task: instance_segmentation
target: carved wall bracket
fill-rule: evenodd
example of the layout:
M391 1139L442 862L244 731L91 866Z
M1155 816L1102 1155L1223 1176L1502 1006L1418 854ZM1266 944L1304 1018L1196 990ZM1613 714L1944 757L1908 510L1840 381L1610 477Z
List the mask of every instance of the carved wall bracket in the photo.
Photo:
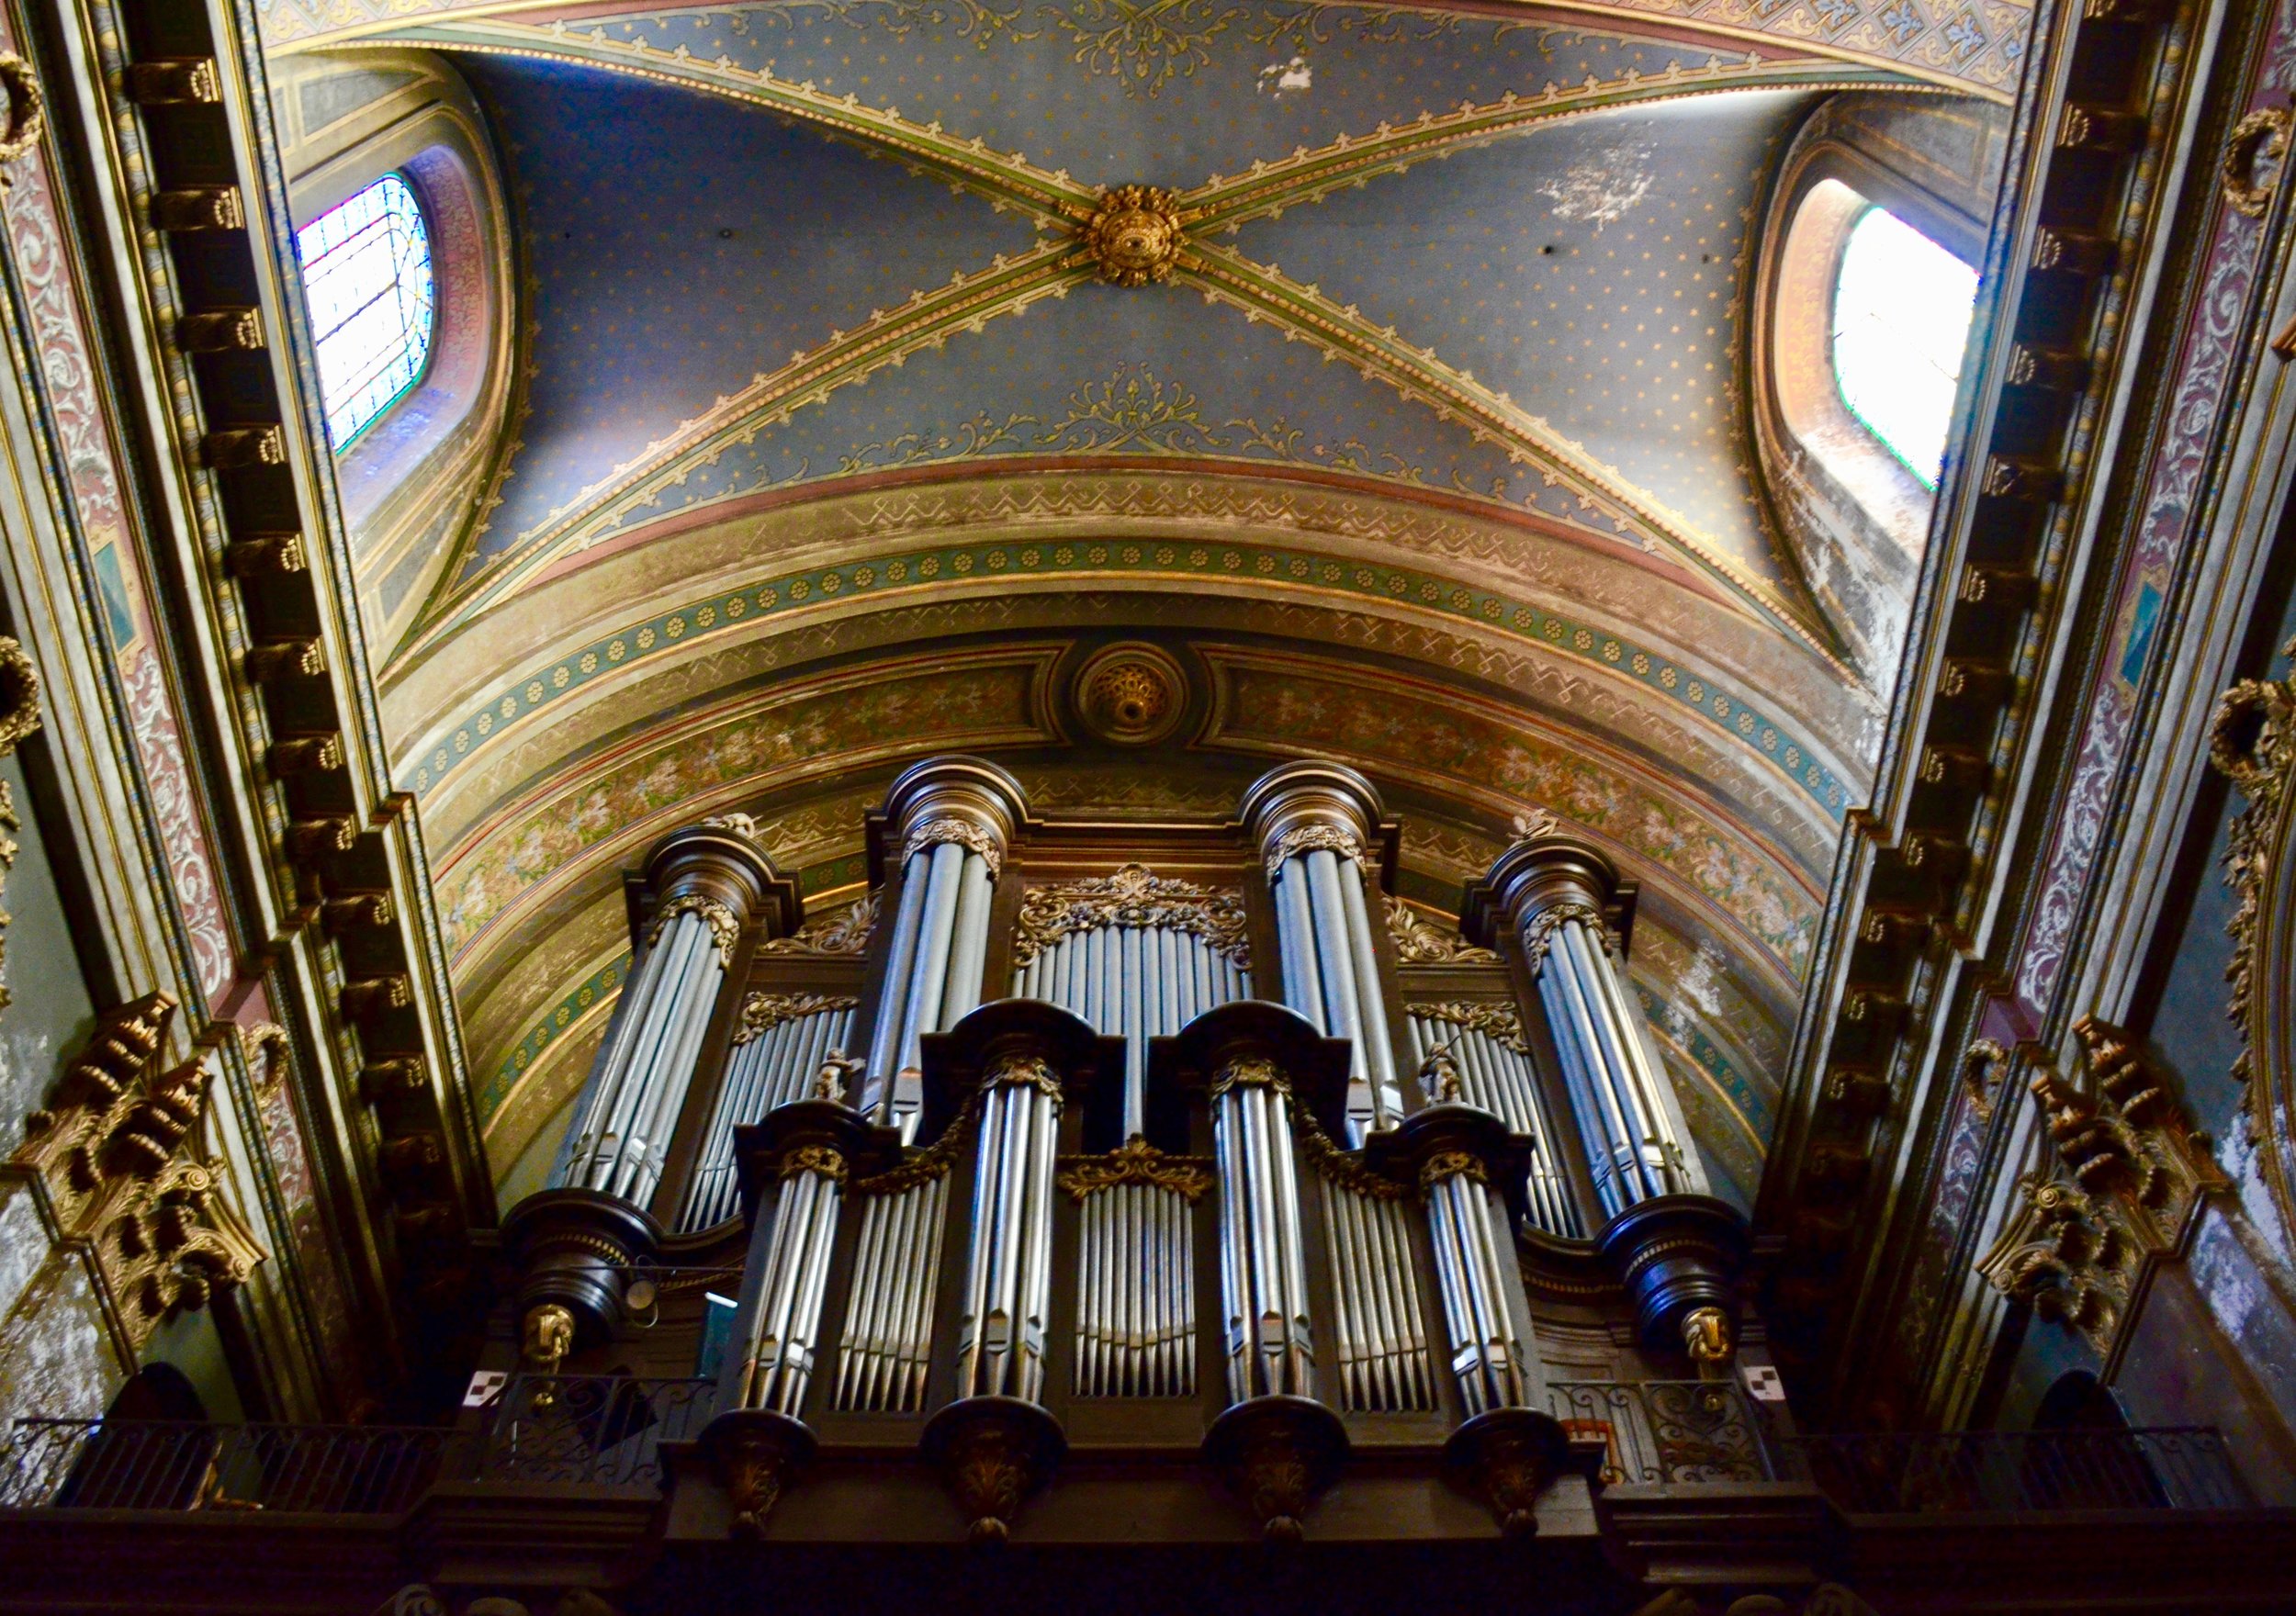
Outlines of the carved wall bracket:
M2044 1068L2028 1086L2043 1117L2053 1160L2018 1180L2019 1210L1977 1266L1994 1288L2082 1335L2110 1365L2117 1355L2129 1302L2146 1265L2181 1251L2203 1195L2227 1186L2203 1137L2194 1132L2123 1031L2089 1016L2076 1023L2089 1087L2079 1087Z
M217 1291L244 1284L266 1254L224 1195L219 1173L200 1152L198 1138L210 1078L197 1061L160 1072L155 1071L176 1005L171 995L157 992L111 1011L59 1082L48 1106L27 1116L25 1139L10 1163L40 1181L61 1237L90 1246L109 1309L133 1347L140 1348L161 1321L178 1309L204 1307Z

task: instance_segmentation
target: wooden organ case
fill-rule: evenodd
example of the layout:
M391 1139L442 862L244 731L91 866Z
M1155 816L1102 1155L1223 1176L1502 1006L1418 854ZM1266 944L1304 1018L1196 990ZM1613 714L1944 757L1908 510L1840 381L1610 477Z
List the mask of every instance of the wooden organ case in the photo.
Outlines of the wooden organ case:
M1393 895L1400 831L1360 775L1312 760L1272 769L1223 824L1059 821L1032 815L1018 780L989 762L950 757L904 773L867 825L870 892L809 921L749 823L731 815L667 836L627 883L636 958L549 1189L513 1208L502 1235L520 1287L506 1324L532 1383L591 1371L706 1378L709 1417L675 1452L672 1532L793 1539L1013 1534L1293 1537L1409 1509L1436 1536L1526 1532L1559 1480L1621 1473L1654 1416L1617 1386L1725 1377L1740 1341L1744 1220L1709 1195L1621 970L1636 895L1598 850L1551 833L1520 841L1469 893L1459 936Z

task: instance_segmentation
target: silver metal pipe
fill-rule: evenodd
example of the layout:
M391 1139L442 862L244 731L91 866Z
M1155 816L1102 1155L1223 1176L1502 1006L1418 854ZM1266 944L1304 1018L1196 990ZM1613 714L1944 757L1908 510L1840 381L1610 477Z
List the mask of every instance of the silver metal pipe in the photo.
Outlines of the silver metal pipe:
M1645 1195L1664 1193L1662 1145L1645 1094L1640 1090L1635 1058L1626 1043L1633 1029L1621 1024L1610 997L1603 992L1604 971L1598 971L1588 957L1582 926L1577 921L1566 921L1555 930L1554 942L1569 957L1571 987L1582 996L1604 1056L1604 1072L1615 1108L1629 1134Z
M1244 1254L1252 1217L1242 1161L1243 1146L1240 1096L1232 1090L1214 1100L1214 1156L1221 1178L1220 1243L1225 1341L1231 1402L1241 1402L1252 1395L1252 1364L1256 1321L1248 1266Z
M1334 863L1334 876L1344 912L1349 955L1352 964L1351 982L1357 1006L1369 1077L1377 1105L1376 1127L1391 1127L1401 1118L1402 1104L1365 890L1369 875L1358 859Z
M663 1167L664 1135L673 1127L691 1081L692 1067L724 976L723 965L705 926L698 915L681 914L673 924L684 926L690 922L696 941L664 1017L665 1032L655 1060L641 1073L637 1102L615 1173L602 1189L639 1204L648 1198Z
M1310 910L1307 876L1300 860L1295 857L1280 865L1274 885L1283 970L1286 1004L1310 1020L1322 1033L1331 1037L1334 1029L1327 1013L1323 988L1316 961L1314 923Z
M872 1117L883 1123L890 1115L901 1034L906 1022L909 981L926 895L924 872L929 862L912 856L903 867L901 896L894 920L881 993L872 1035L864 1077L864 1093L855 1098Z
M557 1183L575 1185L587 1184L606 1134L607 1122L616 1103L661 971L664 951L658 942L642 947L636 969L624 989L625 1005L613 1023L613 1040L591 1075L582 1116Z
M1619 1129L1614 1126L1603 1097L1604 1084L1591 1027L1584 1027L1584 1011L1570 990L1566 971L1550 955L1538 979L1542 1004L1563 1061L1566 1088L1604 1215L1615 1215L1640 1198L1621 1171L1615 1148Z
M1612 1153L1630 1204L1662 1192L1660 1184L1650 1172L1646 1145L1649 1136L1632 1093L1632 1083L1605 1006L1595 999L1585 978L1581 957L1570 946L1578 923L1567 921L1557 928L1553 937L1561 988L1572 1002L1572 1015L1593 1061L1597 1097L1613 1139Z
M661 971L647 999L629 1028L629 1055L609 1096L600 1130L591 1143L590 1159L583 1175L576 1182L585 1187L603 1190L614 1178L644 1097L647 1076L678 1009L678 989L704 926L698 915L683 914L674 917L654 946L661 960Z
M993 884L986 859L967 849L958 872L958 902L953 926L951 963L942 997L940 1016L933 1030L950 1028L982 1002Z
M921 1096L910 1094L920 1065L919 1041L922 1032L937 1030L950 967L959 894L958 874L969 851L954 842L942 842L918 853L928 861L925 872L926 898L901 1029L896 1082L904 1093L896 1095L895 1111L914 1105Z

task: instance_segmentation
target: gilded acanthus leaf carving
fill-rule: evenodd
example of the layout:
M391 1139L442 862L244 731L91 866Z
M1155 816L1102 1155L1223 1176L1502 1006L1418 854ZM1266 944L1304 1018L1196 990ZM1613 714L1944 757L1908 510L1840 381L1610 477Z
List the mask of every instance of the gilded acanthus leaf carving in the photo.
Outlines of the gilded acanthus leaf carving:
M200 1155L198 1138L210 1078L205 1063L196 1060L162 1072L155 1072L176 1006L171 995L156 992L108 1012L81 1054L68 1066L47 1106L27 1116L26 1137L10 1163L38 1178L62 1238L89 1246L112 1312L134 1348L164 1319L176 1309L204 1307L216 1290L244 1283L266 1255L224 1197L217 1170Z
M746 1044L783 1023L805 1016L854 1008L858 1002L853 996L810 993L782 994L752 992L745 997L730 1042L736 1047Z
M1110 926L1136 928L1161 927L1199 936L1242 969L1250 964L1242 894L1232 890L1212 890L1180 879L1158 877L1142 865L1129 862L1109 877L1030 888L1023 900L1014 948L1014 966L1025 966L1059 937Z
M2196 1133L2123 1030L2087 1016L2075 1024L2088 1083L2079 1085L2044 1066L2028 1083L2051 1147L2051 1161L2018 1178L2018 1210L1977 1268L1998 1291L2032 1307L2038 1315L2080 1332L2100 1355L2110 1360L2144 1266L2181 1249L2188 1225L2205 1194L2227 1185L2203 1136Z
M1463 937L1433 925L1403 900L1389 893L1385 899L1387 926L1401 964L1444 963L1489 963L1497 961L1496 952L1467 943Z
M865 952L878 918L879 893L873 891L851 903L807 923L793 936L762 942L759 951L768 954L820 954L858 956Z

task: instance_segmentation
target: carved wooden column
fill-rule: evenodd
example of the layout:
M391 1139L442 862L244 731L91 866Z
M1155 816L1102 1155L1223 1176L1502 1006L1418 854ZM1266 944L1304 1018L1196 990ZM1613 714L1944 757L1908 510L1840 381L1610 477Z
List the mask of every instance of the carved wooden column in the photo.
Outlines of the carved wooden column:
M1745 1221L1735 1209L1707 1195L1705 1176L1623 969L1635 895L1605 856L1585 842L1549 832L1518 840L1468 892L1461 920L1472 941L1492 947L1503 937L1521 952L1559 1057L1573 1115L1607 1223L1596 1238L1637 1304L1641 1329L1653 1342L1685 1350L1703 1370L1715 1371L1731 1356L1736 1315L1734 1281L1749 1240Z
M1370 917L1376 895L1367 860L1385 814L1371 782L1344 765L1302 760L1268 771L1245 792L1239 814L1264 862L1280 942L1285 1002L1326 1036L1348 1039L1353 1046L1347 1114L1351 1145L1360 1144L1365 1134L1400 1120L1403 1107Z
M928 760L905 771L889 790L884 813L887 847L894 850L900 872L900 899L890 933L865 1074L864 1110L912 1135L922 1101L920 1040L927 1034L953 1026L981 1002L993 890L1013 835L1027 817L1026 797L1018 780L1005 769L975 758L950 757Z

